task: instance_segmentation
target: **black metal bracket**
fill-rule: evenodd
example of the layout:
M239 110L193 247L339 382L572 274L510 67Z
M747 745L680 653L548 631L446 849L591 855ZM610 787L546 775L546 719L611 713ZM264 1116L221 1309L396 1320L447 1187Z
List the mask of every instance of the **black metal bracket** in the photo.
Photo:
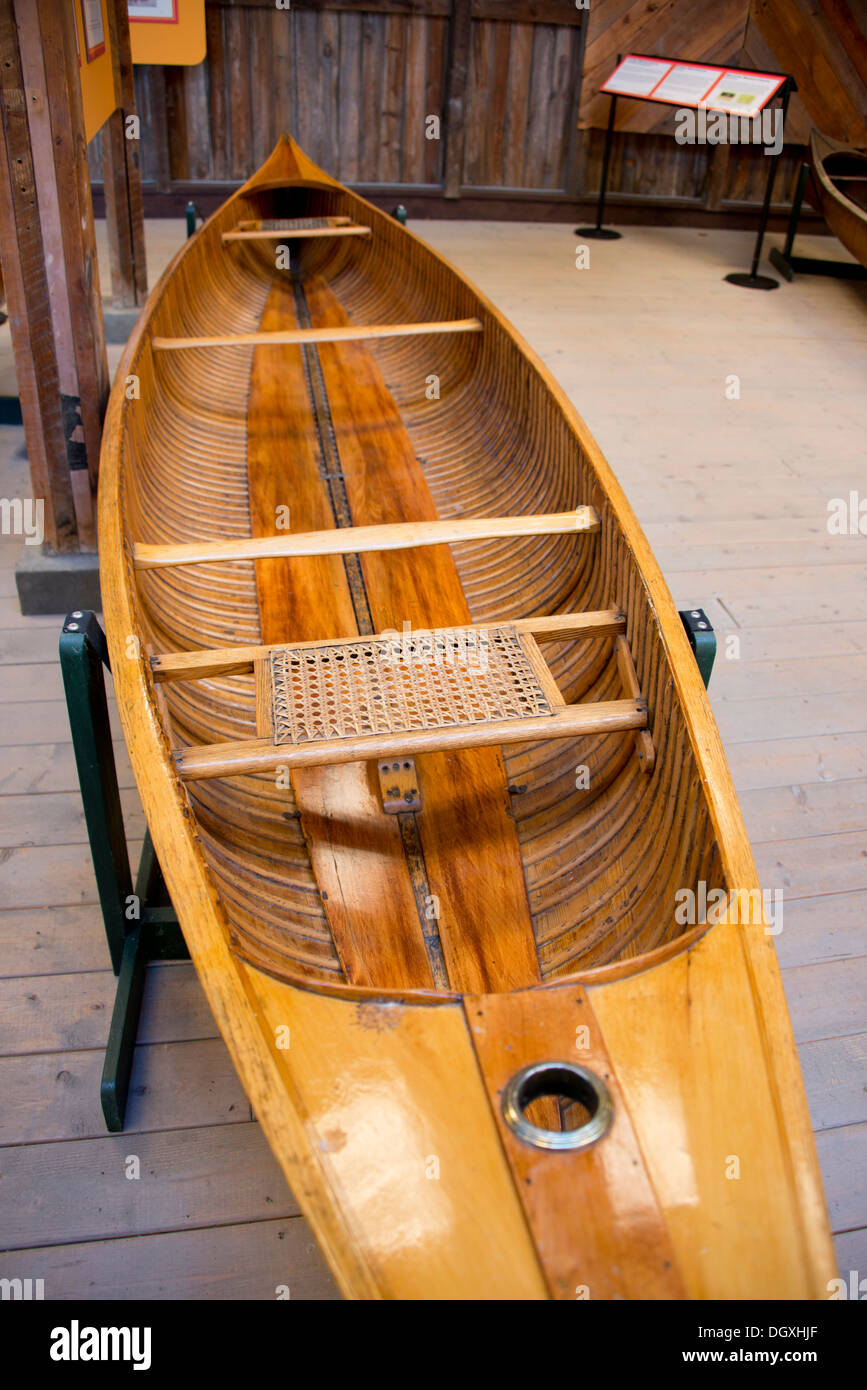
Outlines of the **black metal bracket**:
M709 620L702 609L681 610L679 615L682 621L695 656L697 664L705 686L707 689L714 663L717 647L716 636Z
M93 611L77 610L66 616L59 642L60 661L89 843L112 966L118 981L101 1082L101 1103L108 1131L122 1131L147 963L152 960L189 959L175 912L170 904L150 836L146 831L134 887L130 869L111 732L103 668L110 669L106 638Z

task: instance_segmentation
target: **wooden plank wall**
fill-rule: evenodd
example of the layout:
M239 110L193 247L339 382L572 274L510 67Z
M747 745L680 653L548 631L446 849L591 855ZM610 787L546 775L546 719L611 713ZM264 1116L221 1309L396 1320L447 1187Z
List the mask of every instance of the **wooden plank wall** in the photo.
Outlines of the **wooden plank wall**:
M805 99L793 101L774 202L789 202L810 126L825 111L830 134L856 130L865 105L867 50L852 0L600 0L581 10L570 0L294 0L290 10L278 10L271 0L206 0L207 58L198 68L150 67L136 69L137 102L142 119L142 168L147 192L219 200L260 165L282 132L291 131L311 157L341 180L375 196L424 194L432 211L438 199L473 198L498 200L492 215L502 215L504 200L551 205L593 197L598 187L608 102L597 91L621 50L641 51L795 71ZM676 144L672 109L626 101L619 103L610 180L611 197L701 209L742 210L761 200L767 166L761 150L741 147L720 155L712 148ZM426 118L440 118L440 139L426 138Z

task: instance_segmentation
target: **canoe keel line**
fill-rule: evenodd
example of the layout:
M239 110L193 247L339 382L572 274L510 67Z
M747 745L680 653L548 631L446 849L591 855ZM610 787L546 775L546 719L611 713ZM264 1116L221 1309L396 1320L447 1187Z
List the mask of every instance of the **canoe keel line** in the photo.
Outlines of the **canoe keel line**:
M139 400L115 387L106 424L100 502L102 587L119 709L154 843L204 989L259 1119L345 1295L366 1298L822 1298L835 1269L804 1094L773 947L762 922L677 923L674 896L682 888L754 889L755 870L705 691L663 579L614 477L564 393L494 308L417 238L324 174L288 139L181 251L150 299L117 376L139 375ZM281 232L291 252L288 272L274 259ZM139 638L140 660L126 658L128 634Z
M352 527L352 514L334 432L327 393L316 344L302 346L305 378L311 411L317 433L321 466L320 476L328 494L335 525L339 529ZM449 982L436 920L428 911L432 896L416 814L412 811L399 813L400 839L433 985L439 989L448 989ZM375 631L359 555L355 553L342 556L356 627L359 635L371 635ZM297 323L301 328L311 330L313 326L297 262L291 272L291 283Z

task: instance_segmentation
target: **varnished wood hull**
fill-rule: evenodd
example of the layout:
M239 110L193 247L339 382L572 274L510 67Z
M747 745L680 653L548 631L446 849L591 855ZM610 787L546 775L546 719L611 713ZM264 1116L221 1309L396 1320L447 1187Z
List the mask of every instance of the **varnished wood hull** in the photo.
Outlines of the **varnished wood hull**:
M823 216L833 232L862 266L867 267L867 152L857 150L833 140L814 129L811 136L810 155L814 186L817 192Z
M123 359L107 416L100 497L101 579L119 708L149 827L199 975L256 1113L345 1294L366 1298L823 1298L835 1269L810 1125L773 945L761 921L690 925L676 920L676 892L757 889L756 873L713 718L677 612L633 514L581 419L539 361L485 299L421 242L312 166L291 142L282 142L266 165L183 249L154 293ZM386 817L367 764L297 770L285 787L270 772L181 784L174 750L254 734L254 677L240 674L155 686L151 653L352 636L358 632L609 608L622 613L656 756L651 774L639 765L630 733L419 756L420 814ZM216 562L150 571L133 569L132 546L274 534L276 508L291 508L292 530L563 510L585 504L599 512L598 534L499 539L380 555ZM503 1119L502 1092L520 1068L543 1061L575 1062L608 1081L614 1119L603 1139L579 1152L546 1152L523 1143ZM468 319L481 320L480 334L384 343L227 347L158 353L151 340L335 324ZM332 216L371 227L372 235L303 243L291 273L276 268L273 247L221 237L249 219ZM610 699L621 681L613 639L560 643L550 661L561 690L574 702Z

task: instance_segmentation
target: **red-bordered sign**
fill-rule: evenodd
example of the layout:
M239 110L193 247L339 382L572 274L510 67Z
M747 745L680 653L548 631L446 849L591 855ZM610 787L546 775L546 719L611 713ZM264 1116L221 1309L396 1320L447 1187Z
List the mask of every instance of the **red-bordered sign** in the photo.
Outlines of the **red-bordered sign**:
M674 60L630 53L626 55L599 90L610 95L629 97L682 107L701 108L751 118L757 115L772 99L786 80L785 74L772 74L744 69Z
M128 15L131 23L145 23L178 24L178 0L128 0Z
M105 30L104 18L102 10L102 0L79 0L84 46L86 57L85 61L89 64L106 51ZM81 56L79 52L79 61Z
M205 0L128 0L128 10L133 64L185 65L196 66L205 59L206 51Z

